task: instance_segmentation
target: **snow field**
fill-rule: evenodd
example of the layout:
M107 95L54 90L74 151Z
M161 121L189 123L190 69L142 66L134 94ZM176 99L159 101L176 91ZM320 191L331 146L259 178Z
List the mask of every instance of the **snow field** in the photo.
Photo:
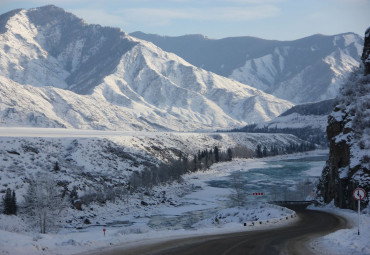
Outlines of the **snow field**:
M310 243L310 247L318 254L323 255L329 255L333 254L340 255L345 255L349 254L358 255L363 255L370 254L370 212L369 208L362 211L360 215L360 235L358 235L358 213L351 210L339 209L331 205L329 205L324 208L313 208L316 210L323 210L346 218L349 223L348 228L339 230L335 232L330 234L314 240Z

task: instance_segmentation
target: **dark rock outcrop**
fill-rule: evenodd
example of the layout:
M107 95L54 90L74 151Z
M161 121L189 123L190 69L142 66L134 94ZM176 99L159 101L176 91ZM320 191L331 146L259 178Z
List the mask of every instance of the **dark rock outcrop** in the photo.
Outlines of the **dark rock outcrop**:
M370 27L366 30L365 35L364 42L364 46L363 53L361 59L363 62L364 63L365 75L370 74Z
M370 93L370 55L370 28L366 30L365 39L365 44L362 58L364 65L356 72L351 77L342 89L340 94L336 100L333 112L328 117L327 135L330 145L330 151L329 158L324 168L318 185L316 194L319 202L326 204L333 201L335 206L342 208L357 209L357 202L352 196L354 189L358 187L364 188L367 193L367 197L361 201L361 209L369 205L370 185Z

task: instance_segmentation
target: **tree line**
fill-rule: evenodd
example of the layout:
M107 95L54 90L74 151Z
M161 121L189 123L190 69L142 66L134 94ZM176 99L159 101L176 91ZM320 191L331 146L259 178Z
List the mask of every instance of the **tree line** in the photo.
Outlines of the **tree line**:
M271 145L270 149L269 150L266 146L258 145L255 151L255 156L258 158L280 155L285 154L289 154L308 151L315 150L316 147L315 144L307 142L303 142L299 144L294 144L292 143L288 145L279 147L275 145Z
M231 148L229 148L225 151L221 151L216 145L213 149L200 150L189 159L189 155L180 154L179 159L171 159L167 162L162 163L158 166L147 168L142 171L136 171L132 173L128 183L128 190L133 191L141 187L148 191L154 186L165 183L170 183L174 181L182 182L182 176L187 173L205 170L215 163L227 161L231 161L233 157L233 153Z

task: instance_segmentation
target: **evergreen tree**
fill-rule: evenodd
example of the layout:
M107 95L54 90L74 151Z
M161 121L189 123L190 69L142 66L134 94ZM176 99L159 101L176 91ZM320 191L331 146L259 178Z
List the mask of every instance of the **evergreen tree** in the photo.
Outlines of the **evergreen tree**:
M218 163L220 161L219 150L217 146L214 147L215 162Z
M7 215L13 214L10 212L12 211L11 206L11 189L9 188L7 188L6 193L3 199L3 206L4 208L3 213Z
M56 161L54 164L53 170L56 172L60 171L60 167L58 162Z
M261 158L263 154L262 151L261 146L262 145L258 144L256 150L256 154L258 158Z
M227 161L232 161L232 152L231 148L228 148L227 151Z
M185 156L183 156L182 161L184 172L184 173L189 171L189 160L187 155Z
M13 190L11 198L11 207L12 211L11 209L12 214L16 215L17 213L17 208L16 197L15 190Z
M265 146L264 145L263 152L262 153L263 157L267 157L268 155L267 151L267 147Z
M15 192L13 189L13 193L10 188L7 188L6 193L3 199L3 213L7 215L17 214L16 213L17 209Z
M198 168L197 169L198 162L197 161L197 157L198 156L194 155L193 164L193 169L192 167L193 172L196 172Z

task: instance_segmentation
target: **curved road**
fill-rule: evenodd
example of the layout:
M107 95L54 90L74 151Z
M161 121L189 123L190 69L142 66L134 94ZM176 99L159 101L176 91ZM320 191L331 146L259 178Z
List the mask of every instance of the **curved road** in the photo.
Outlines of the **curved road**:
M139 247L118 247L96 251L87 254L124 255L149 255L147 254L156 255L222 255L257 254L313 254L306 246L306 242L310 239L327 234L336 230L347 227L347 223L345 219L335 215L320 211L309 210L298 212L299 220L296 224L280 228L268 230L261 230L219 235L205 236L190 238L177 239L158 243L143 245Z

